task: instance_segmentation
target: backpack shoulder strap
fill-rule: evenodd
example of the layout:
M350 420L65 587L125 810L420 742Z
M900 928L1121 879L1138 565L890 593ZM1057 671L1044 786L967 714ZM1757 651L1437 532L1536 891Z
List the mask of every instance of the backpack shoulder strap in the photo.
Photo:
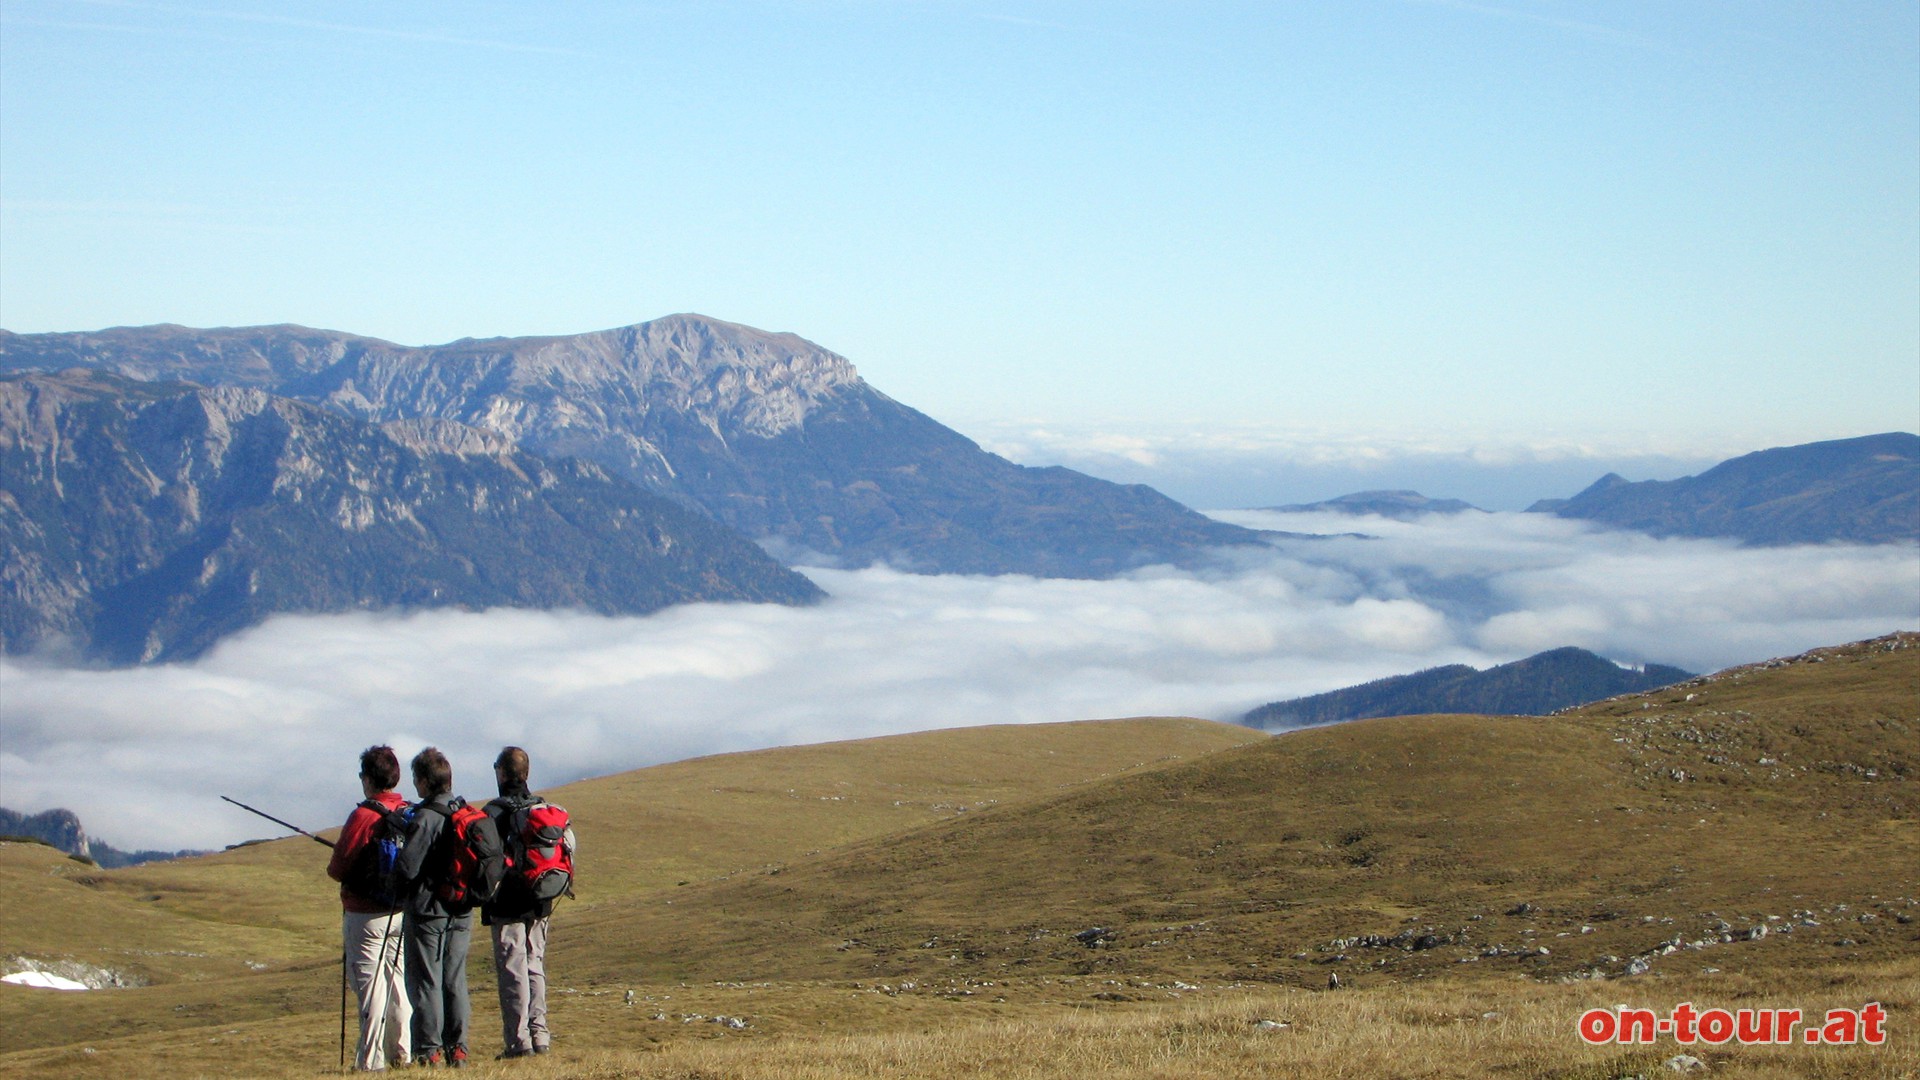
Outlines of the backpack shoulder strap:
M432 811L450 819L455 811L459 807L445 806L437 803L429 802L424 802L419 804L419 808Z

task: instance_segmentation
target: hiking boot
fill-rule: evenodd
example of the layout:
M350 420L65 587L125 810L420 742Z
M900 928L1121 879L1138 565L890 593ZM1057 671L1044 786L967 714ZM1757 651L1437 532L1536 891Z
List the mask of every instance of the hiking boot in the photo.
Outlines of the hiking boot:
M521 1049L508 1049L495 1056L497 1060L504 1060L531 1056L533 1052L529 1050Z
M442 1064L442 1057L438 1049L416 1055L413 1064L422 1067L435 1067Z
M449 1068L464 1068L468 1061L468 1054L466 1048L462 1046L457 1046L447 1050L446 1061Z
M540 1044L534 1046L532 1050L532 1054L541 1055L548 1053L550 1048L548 1044Z

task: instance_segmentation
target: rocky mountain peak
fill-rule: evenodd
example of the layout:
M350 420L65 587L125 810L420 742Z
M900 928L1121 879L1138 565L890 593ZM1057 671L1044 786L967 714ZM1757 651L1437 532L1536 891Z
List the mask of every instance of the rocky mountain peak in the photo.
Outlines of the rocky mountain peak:
M611 475L701 509L724 524L796 554L856 566L880 560L925 571L1101 576L1152 563L1201 558L1214 546L1257 543L1255 533L1203 517L1146 488L1117 486L1063 469L1027 469L981 450L976 443L869 387L847 359L792 333L772 332L684 312L638 324L576 335L475 339L418 347L333 332L281 326L197 331L171 327L80 334L0 335L0 371L87 367L125 375L257 388L359 421L438 420L483 429L549 461L589 460ZM452 429L402 429L402 439L454 439L466 456L473 437ZM269 419L260 429L265 443L281 428Z

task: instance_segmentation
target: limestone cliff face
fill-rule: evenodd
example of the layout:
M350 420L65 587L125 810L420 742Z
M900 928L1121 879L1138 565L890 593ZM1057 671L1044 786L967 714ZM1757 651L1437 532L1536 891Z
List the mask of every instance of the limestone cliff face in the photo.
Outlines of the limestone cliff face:
M1205 518L1144 487L1115 485L1064 469L1028 469L1006 461L867 385L845 358L799 338L692 315L678 315L620 329L563 337L469 340L421 349L295 326L195 331L174 327L123 329L92 334L0 335L0 369L46 370L75 363L139 378L165 377L260 388L372 421L430 417L493 431L544 457L582 457L653 490L690 504L757 539L855 566L882 560L914 570L1103 576L1151 562L1190 560L1211 546L1254 542L1252 533Z
M115 868L204 853L196 851L158 851L152 850L124 851L94 838L85 831L79 818L70 810L58 808L26 815L0 806L0 836L23 837L43 842L70 855L92 861L104 868ZM123 982L110 981L101 985L131 985Z
M0 835L25 837L40 840L64 852L84 858L92 858L91 842L78 817L71 810L55 809L29 815L18 813L0 806Z
M428 417L376 424L248 387L145 383L74 370L62 375L0 376L0 645L13 652L65 638L85 653L113 661L140 662L196 655L222 636L279 612L320 612L404 606L580 608L607 613L640 613L688 600L812 601L820 592L739 536L696 513L645 492L586 460L549 462L525 453L503 435Z

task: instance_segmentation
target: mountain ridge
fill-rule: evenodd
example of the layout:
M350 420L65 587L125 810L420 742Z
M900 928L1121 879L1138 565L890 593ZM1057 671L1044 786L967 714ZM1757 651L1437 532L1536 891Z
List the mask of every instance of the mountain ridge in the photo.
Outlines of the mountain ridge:
M90 861L103 868L121 868L207 853L193 850L167 851L149 850L123 851L90 835L72 811L58 808L27 815L0 806L0 837L19 836L45 843L69 855Z
M1920 543L1920 434L1889 432L1874 435L1772 448L1728 459L1697 475L1670 481L1631 481L1611 472L1571 498L1541 500L1528 509L1662 536L1729 537L1757 547L1829 542L1878 543Z
M913 571L1106 577L1152 563L1204 561L1213 547L1259 544L1258 533L1209 519L1142 485L1117 485L1066 469L1020 467L869 386L846 358L796 336L684 313L591 334L465 340L414 348L338 332L279 327L219 329L124 328L90 334L0 335L0 371L84 365L142 379L160 377L251 385L371 421L430 416L500 432L535 454L590 459L654 492L680 500L789 555L853 567L885 562Z
M87 655L124 664L191 657L271 614L417 606L579 608L609 614L640 614L688 600L816 601L819 589L728 529L581 461L535 459L501 436L429 417L376 425L255 388L150 383L79 369L65 375L0 375L0 552L0 646L13 653L68 637Z
M1471 511L1485 513L1482 509L1462 500L1430 498L1416 491L1404 489L1380 489L1360 491L1313 503L1284 505L1260 508L1273 512L1331 512L1354 516L1377 515L1398 520L1410 520L1430 514L1449 515Z
M1266 704L1248 712L1241 722L1270 730L1382 717L1442 714L1541 715L1621 695L1648 691L1695 677L1693 673L1667 665L1649 664L1638 670L1624 668L1592 652L1575 647L1562 647L1480 671L1466 665L1447 665L1305 697Z

